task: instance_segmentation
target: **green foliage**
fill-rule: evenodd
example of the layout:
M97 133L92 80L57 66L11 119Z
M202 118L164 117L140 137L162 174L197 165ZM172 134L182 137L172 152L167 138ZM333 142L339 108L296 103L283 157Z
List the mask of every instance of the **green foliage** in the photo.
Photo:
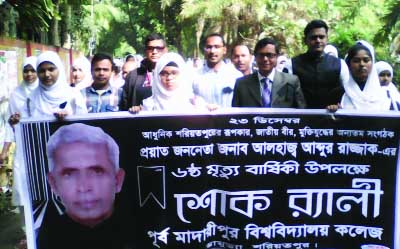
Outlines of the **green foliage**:
M355 41L361 39L373 42L375 46L378 58L384 58L389 61L396 62L396 57L400 52L399 20L400 16L400 0L279 0L184 0L94 0L94 18L90 16L92 0L8 0L14 7L18 13L19 18L23 18L24 22L35 24L22 26L32 26L37 32L49 30L52 20L60 20L62 40L66 40L67 35L71 36L74 48L87 52L89 40L93 33L96 39L97 51L106 51L118 56L134 51L143 53L144 39L148 34L156 32L163 34L171 48L189 57L200 55L201 39L210 32L219 32L224 35L229 45L239 41L246 42L252 48L260 38L271 36L280 42L285 52L292 56L304 52L306 48L303 43L303 30L306 24L313 19L323 19L330 25L330 42L337 46L342 56ZM67 10L69 5L72 10L70 15Z

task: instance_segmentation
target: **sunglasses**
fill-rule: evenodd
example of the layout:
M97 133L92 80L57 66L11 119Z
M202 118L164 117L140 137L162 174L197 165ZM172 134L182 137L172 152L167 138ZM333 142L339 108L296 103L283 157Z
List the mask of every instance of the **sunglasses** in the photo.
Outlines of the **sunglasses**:
M165 48L165 46L146 46L146 50L149 51L153 51L155 50L159 52L164 50Z

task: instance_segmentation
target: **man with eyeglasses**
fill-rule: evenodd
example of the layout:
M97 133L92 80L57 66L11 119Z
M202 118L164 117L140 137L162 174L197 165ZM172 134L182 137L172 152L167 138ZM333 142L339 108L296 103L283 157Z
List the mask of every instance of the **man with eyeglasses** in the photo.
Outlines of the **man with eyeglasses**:
M233 97L232 106L235 107L249 107L282 108L306 108L306 103L301 89L299 80L297 76L280 72L275 69L277 62L277 57L279 53L279 47L276 41L269 38L264 38L257 42L254 51L255 58L259 71L243 77L236 80Z
M220 107L231 107L234 84L236 79L242 76L242 73L235 69L234 66L224 63L224 57L226 54L227 48L223 37L219 34L214 33L209 35L205 38L204 53L206 62L203 68L198 71L198 75L195 78L193 85L194 94L203 98L208 104L208 109L214 109Z
M293 58L285 67L284 71L295 74L299 77L302 89L307 103L307 107L311 109L323 109L330 105L339 103L344 92L342 81L343 82L349 78L349 70L344 60L335 57L324 53L324 49L328 41L328 26L323 20L313 20L304 28L304 41L308 48L308 51Z
M140 106L143 100L151 96L152 94L152 72L157 62L162 55L168 51L167 45L162 35L158 34L151 34L145 38L145 59L142 60L140 67L130 72L126 77L125 83L123 87L123 92L121 100L119 103L119 108L123 111L128 109L133 106Z

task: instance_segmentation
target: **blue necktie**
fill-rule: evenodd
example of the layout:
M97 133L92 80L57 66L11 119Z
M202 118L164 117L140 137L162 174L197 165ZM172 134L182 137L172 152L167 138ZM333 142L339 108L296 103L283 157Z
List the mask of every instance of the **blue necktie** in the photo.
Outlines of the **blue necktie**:
M271 81L267 78L265 78L261 80L261 82L263 85L262 97L262 101L263 107L271 107L271 92L268 87L268 82Z

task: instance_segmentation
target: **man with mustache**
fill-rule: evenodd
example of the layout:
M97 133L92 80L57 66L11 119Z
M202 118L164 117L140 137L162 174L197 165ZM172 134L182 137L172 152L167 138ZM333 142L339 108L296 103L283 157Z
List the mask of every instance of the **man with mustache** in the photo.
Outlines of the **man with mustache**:
M51 137L47 144L47 153L49 169L48 182L53 192L64 207L64 211L62 215L51 213L50 204L46 212L49 216L41 227L38 239L38 248L121 248L125 242L122 237L124 229L121 223L121 219L118 214L114 214L114 203L116 195L121 191L126 171L119 167L119 148L113 138L107 134L100 128L78 123L60 127Z

